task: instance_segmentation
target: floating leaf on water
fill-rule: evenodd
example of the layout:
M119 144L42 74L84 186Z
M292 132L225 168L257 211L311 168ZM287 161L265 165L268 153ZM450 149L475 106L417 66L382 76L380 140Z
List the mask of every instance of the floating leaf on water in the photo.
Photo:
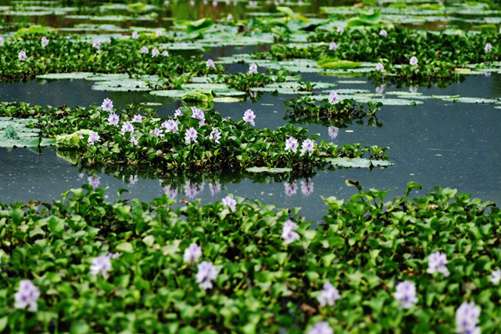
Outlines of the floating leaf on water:
M217 97L217 96L212 100L216 103L237 103L245 100L244 99L244 98L233 97L229 96L225 96Z
M362 66L360 62L358 62L347 60L343 60L331 57L325 56L321 58L320 58L317 63L321 68L326 69L351 69L358 68Z
M499 103L499 100L495 99L484 98L470 97L462 97L458 95L451 96L449 95L432 95L433 98L449 102L461 103L472 104L490 104Z
M185 94L188 92L184 90L158 90L156 91L151 91L150 94L156 96L174 98L180 98Z
M94 74L85 78L86 80L95 81L104 81L123 80L127 80L129 79L129 75L125 73L112 73L110 74Z
M288 173L292 171L292 169L290 168L278 168L260 167L251 167L246 169L246 171L250 173L266 173L275 174Z
M147 83L141 80L129 79L125 79L123 80L101 81L96 82L92 87L93 90L100 91L111 91L121 92L144 91L149 91L150 89Z
M14 118L0 117L0 147L5 148L21 147L34 148L44 146L48 146L53 143L49 140L42 140L40 137L40 129L33 128L27 126L36 121L32 119L18 119Z
M37 76L38 79L57 80L71 80L75 79L76 80L85 79L93 75L93 73L87 72L72 72L68 73L51 73Z
M383 160L373 160L361 158L333 158L328 160L334 167L351 168L361 168L384 167L388 167L393 165L393 163L389 161Z

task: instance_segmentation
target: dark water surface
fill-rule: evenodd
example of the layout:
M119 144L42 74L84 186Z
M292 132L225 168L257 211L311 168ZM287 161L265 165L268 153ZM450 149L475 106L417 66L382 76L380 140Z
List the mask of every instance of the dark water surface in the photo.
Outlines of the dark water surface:
M310 179L301 179L291 183L275 182L271 179L266 182L254 182L249 179L222 183L221 190L217 191L218 186L207 182L198 184L186 182L171 186L177 189L179 199L199 198L203 201L217 200L229 193L248 198L261 199L281 207L300 207L307 217L317 220L323 216L322 197L333 196L344 198L354 193L354 189L344 185L347 178L359 180L364 187L375 187L388 190L391 196L400 194L410 180L423 184L426 190L439 186L453 187L480 197L501 203L501 111L492 105L452 103L435 100L424 100L424 104L415 106L384 106L379 116L384 126L377 128L364 125L354 125L340 131L334 141L341 144L359 142L365 145L380 145L389 147L389 155L395 166L382 170L343 169L319 173ZM0 156L0 201L47 200L57 198L61 192L86 182L87 174L83 174L78 168L58 157L53 149L46 149L40 153L24 149L2 150ZM32 103L56 105L80 105L99 104L104 97L110 96L117 106L145 101L162 102L161 114L170 114L177 105L170 100L154 98L144 93L112 93L91 91L91 82L82 80L70 81L33 81L26 83L0 83L0 101L23 101ZM283 102L293 97L284 95L274 96L268 93L255 102L248 101L232 104L218 104L215 109L225 116L239 118L245 109L251 108L257 113L256 127L275 127L285 124ZM418 89L425 94L459 95L473 97L501 97L501 75L481 76L469 77L463 82L444 88ZM180 182L178 180L122 179L100 173L102 183L109 187L108 193L112 199L119 188L127 188L130 196L147 200L161 195L163 185ZM325 126L302 124L314 133L318 133L323 139L330 140ZM339 88L364 88L373 91L374 87L368 83L359 85L339 84ZM334 78L316 76L314 80L339 81ZM387 91L396 89L387 86Z

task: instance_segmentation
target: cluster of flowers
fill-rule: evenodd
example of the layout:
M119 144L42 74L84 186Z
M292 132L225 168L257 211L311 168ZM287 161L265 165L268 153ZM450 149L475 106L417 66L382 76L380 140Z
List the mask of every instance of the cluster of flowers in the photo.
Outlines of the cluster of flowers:
M455 318L457 334L467 334L480 333L480 329L478 325L480 313L480 307L473 302L463 302L456 311ZM395 299L401 308L406 309L412 308L418 300L415 282L409 281L402 281L397 284L394 294ZM428 256L428 265L427 272L431 274L439 273L445 276L449 276L449 271L447 267L447 258L446 254L439 252L434 252ZM340 297L339 291L329 283L325 283L324 288L317 296L320 306L333 306ZM308 334L331 334L334 332L327 322L322 321L315 324L308 332ZM490 280L492 284L497 285L501 282L501 269L497 269L491 273Z
M123 135L130 134L130 142L135 145L139 145L138 137L135 133L134 123L140 123L143 121L143 117L138 114L133 117L132 121L127 121L122 124L120 128L120 131ZM176 119L170 119L163 122L160 128L153 129L151 134L156 137L160 137L167 133L178 133L179 129L179 121ZM105 98L101 105L102 110L109 113L107 120L108 124L116 127L120 126L120 116L113 111L114 106L112 100ZM184 139L186 144L193 144L197 142L198 138L198 131L193 126L185 130ZM206 125L204 111L196 107L191 108L192 113L191 117L199 121L199 126L203 126ZM251 109L247 109L244 113L242 118L245 123L255 126L255 121L256 115ZM218 144L220 143L221 135L221 131L217 128L213 128L209 136L210 140ZM100 141L101 137L97 132L93 131L89 135L87 141L89 145L94 145ZM174 114L174 118L177 118L183 115L183 112L179 109L177 109Z

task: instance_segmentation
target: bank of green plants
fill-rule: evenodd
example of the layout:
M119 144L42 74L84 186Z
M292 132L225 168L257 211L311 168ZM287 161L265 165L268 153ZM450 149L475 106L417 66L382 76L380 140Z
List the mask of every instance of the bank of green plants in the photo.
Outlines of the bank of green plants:
M333 30L319 30L309 35L308 40L315 43L300 45L274 44L269 51L256 53L256 57L263 59L283 60L297 58L306 58L318 60L327 59L343 61L383 63L387 80L421 83L429 83L436 81L456 80L458 76L454 70L470 64L488 64L492 62L501 60L501 38L498 33L490 31L476 32L468 32L460 31L456 33L434 32L398 27L385 28L357 28L337 31ZM418 60L417 64L411 66L410 61L413 56ZM378 73L374 73L375 78L383 78Z
M0 80L25 80L32 79L41 74L54 73L88 72L101 73L126 73L131 76L146 75L154 75L159 77L167 83L165 88L169 88L169 79L174 82L178 77L204 75L210 73L216 73L222 68L214 67L208 67L200 55L189 56L172 54L162 49L161 45L165 38L152 35L138 34L137 38L130 38L112 39L108 41L95 40L87 40L78 36L68 36L53 32L36 33L29 31L29 33L15 34L5 38L0 48Z
M53 203L0 204L0 330L8 332L70 332L75 333L136 331L147 333L277 333L285 330L290 333L307 333L316 326L330 327L334 332L371 333L401 331L407 333L441 332L457 333L463 319L483 333L496 333L501 325L500 297L501 229L501 211L493 203L471 198L452 189L439 189L424 195L409 197L408 193L416 186L411 184L406 194L387 201L384 192L376 190L363 191L346 200L331 198L325 200L327 211L322 223L316 225L302 218L296 209L277 209L269 205L230 196L207 206L194 201L182 207L174 207L166 195L148 203L137 200L110 202L106 200L104 189L87 186L69 191ZM402 281L416 289L408 301L395 292ZM478 313L465 318L459 308L466 302L478 308ZM438 271L432 259L434 253L446 257Z

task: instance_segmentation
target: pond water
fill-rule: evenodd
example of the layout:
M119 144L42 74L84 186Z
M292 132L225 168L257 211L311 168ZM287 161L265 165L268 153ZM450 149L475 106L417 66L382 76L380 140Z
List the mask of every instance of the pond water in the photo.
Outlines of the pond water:
M102 184L107 185L110 199L114 198L118 189L123 188L129 190L127 196L147 200L161 195L166 184L177 190L177 198L190 200L196 198L206 201L213 201L230 193L247 198L260 199L281 207L302 207L302 213L310 219L319 220L323 211L322 197L333 196L344 198L354 193L355 189L345 185L345 179L356 179L366 188L373 187L388 190L391 195L400 194L410 180L423 184L425 191L437 186L453 187L482 198L501 202L501 134L498 129L501 122L501 110L490 104L455 103L429 99L425 99L423 104L412 106L384 106L378 117L382 123L382 127L371 127L364 125L353 125L340 130L336 139L329 138L327 127L321 125L301 124L324 139L333 141L339 144L357 142L367 145L381 145L389 148L389 157L396 165L385 169L342 169L326 172L320 172L308 179L300 179L290 182L277 181L270 178L258 181L245 178L235 178L192 182L185 180L159 180L140 177L134 178L122 178L100 173ZM57 198L61 192L86 182L86 174L57 155L53 148L38 152L22 149L1 149L0 154L0 201L47 200ZM162 104L159 108L160 115L170 115L177 105L174 101L164 98L155 98L146 93L115 93L92 91L91 82L83 80L65 81L38 81L22 83L0 83L0 101L21 101L39 104L60 105L83 105L98 104L105 97L111 97L117 106L148 101L158 102ZM226 104L216 104L216 110L225 116L239 119L245 109L251 108L257 113L256 126L273 128L286 123L284 102L293 96L265 94L255 101ZM496 98L501 98L501 75L494 74L489 76L469 76L463 82L451 85L446 88L418 88L424 96L438 95L454 95ZM338 89L351 88L376 90L372 84L325 76L305 75L308 80L335 82ZM385 91L408 91L408 89L386 86Z
M377 145L388 147L390 160L396 165L385 169L342 169L327 172L323 171L307 179L284 181L271 178L251 179L232 175L220 180L204 180L192 181L183 179L161 180L144 177L115 176L97 171L83 171L57 155L56 151L50 148L39 151L24 149L0 149L0 201L51 200L70 188L80 186L90 173L97 173L108 188L110 200L114 199L118 190L125 187L128 191L127 196L147 200L161 195L165 186L177 191L177 199L217 200L229 193L243 197L263 200L281 207L302 207L303 214L311 219L320 220L323 210L322 197L333 196L344 198L354 193L355 189L346 185L344 180L351 179L359 180L364 188L375 187L386 190L392 195L400 194L410 180L421 183L426 191L437 186L454 187L479 197L501 202L501 134L498 129L501 122L501 112L499 105L448 102L429 98L414 106L384 106L378 116L383 126L352 125L340 130L336 138L329 137L328 127L321 125L299 124L322 138L341 144L358 142L364 145ZM123 8L103 8L97 16L93 6L103 5L101 1L83 2L75 1L45 2L51 9L44 12L32 2L25 2L0 0L0 13L4 20L3 25L35 23L56 27L75 27L79 24L109 24L95 29L116 32L131 26L166 27L172 24L172 19L220 18L230 14L237 18L257 12L267 12L270 6L259 3L250 10L242 2L208 1L179 2L152 10L157 14L152 16L117 19L117 15L125 14ZM158 103L158 114L163 117L170 116L180 103L164 98L154 97L146 92L105 92L91 90L92 82L84 80L62 80L56 81L33 80L26 82L0 83L0 101L20 101L45 105L85 106L100 103L106 97L113 99L115 106L120 107L133 103L151 102ZM216 105L216 110L223 115L236 119L241 117L244 109L251 108L257 113L256 126L273 128L286 124L284 103L293 95L262 94L257 100ZM469 76L462 82L443 88L418 88L425 98L434 95L457 95L480 98L501 98L501 74ZM335 83L338 89L357 89L372 92L382 90L363 78L345 79L314 74L303 74L303 80ZM208 51L204 57L215 59L241 53L251 53L257 50L267 50L268 45L240 47L217 47ZM331 1L318 1L290 4L295 11L309 14L318 13L321 6L332 5ZM235 64L226 67L232 72L245 71L247 65ZM408 88L385 86L386 94L397 91L408 92ZM349 5L354 1L337 1L336 5Z

